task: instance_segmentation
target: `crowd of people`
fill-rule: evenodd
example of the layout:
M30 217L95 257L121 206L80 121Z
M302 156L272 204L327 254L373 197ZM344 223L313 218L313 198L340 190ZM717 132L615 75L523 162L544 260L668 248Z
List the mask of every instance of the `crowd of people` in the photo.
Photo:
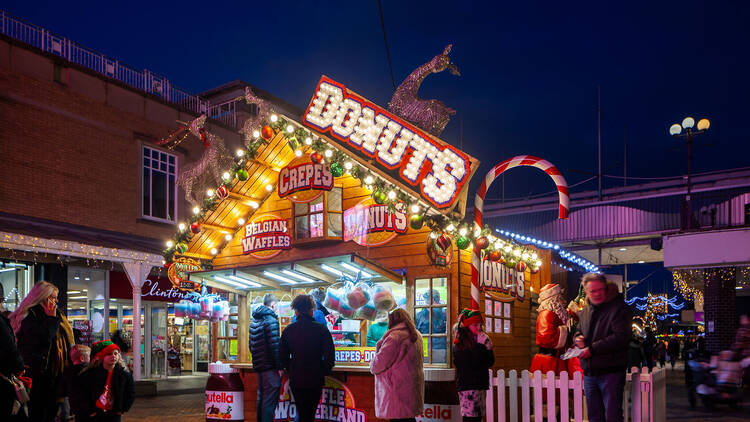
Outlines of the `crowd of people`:
M26 297L8 317L3 310L1 301L4 296L0 290L0 388L0 420L45 422L74 420L78 422L120 421L122 414L130 409L135 397L133 379L123 361L121 348L111 340L99 341L90 347L76 343L73 330L66 317L58 308L58 288L48 281L38 281Z

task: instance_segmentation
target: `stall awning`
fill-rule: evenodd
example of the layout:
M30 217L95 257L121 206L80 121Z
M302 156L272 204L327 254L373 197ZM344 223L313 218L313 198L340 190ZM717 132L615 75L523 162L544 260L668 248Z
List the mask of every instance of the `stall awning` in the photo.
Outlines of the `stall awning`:
M390 282L401 283L403 278L401 274L383 267L357 254L344 254L335 256L283 263L277 263L212 271L196 272L190 275L191 281L202 282L206 285L229 291L238 292L269 290L282 290L296 288L305 288L336 283L343 275L355 280L361 272L361 278L377 282Z

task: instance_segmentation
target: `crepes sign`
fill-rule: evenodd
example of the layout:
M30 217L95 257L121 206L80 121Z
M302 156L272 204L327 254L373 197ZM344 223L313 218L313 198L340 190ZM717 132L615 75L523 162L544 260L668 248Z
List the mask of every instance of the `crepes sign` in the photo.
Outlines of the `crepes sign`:
M312 201L318 198L325 191L330 191L333 187L334 179L327 164L313 162L309 155L304 155L293 160L279 172L278 191L279 198L285 198L297 203L304 203Z
M241 241L243 253L248 254L260 259L267 259L275 256L283 250L291 248L291 238L289 232L287 220L271 214L267 214L255 218L250 222L245 225L245 233L244 237Z

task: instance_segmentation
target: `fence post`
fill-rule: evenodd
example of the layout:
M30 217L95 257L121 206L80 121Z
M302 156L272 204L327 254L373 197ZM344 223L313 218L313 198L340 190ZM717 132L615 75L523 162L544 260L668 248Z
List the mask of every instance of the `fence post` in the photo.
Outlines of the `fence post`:
M523 422L529 422L531 413L530 412L530 374L528 370L522 371L521 388L521 393L522 401L521 406L522 416Z
M485 403L486 411L486 420L491 421L495 420L494 413L493 385L497 384L496 383L496 379L493 378L493 374L492 369L488 369L489 373L489 378L490 382L489 389L486 393L486 405Z
M583 422L583 377L581 372L576 371L573 375L573 386L574 408L574 418L575 422Z
M561 422L568 422L570 418L569 417L569 397L568 393L569 385L569 373L563 370L560 374L560 418Z
M542 372L538 370L533 373L532 384L533 388L534 412L534 418L535 422L543 422L543 417L542 382Z
M632 372L631 391L631 418L632 422L640 422L642 414L641 405L641 390L640 386L641 376L642 372ZM643 368L647 373L648 368Z
M509 372L509 393L508 397L510 418L510 422L518 422L518 377L516 369Z
M504 422L507 420L506 416L506 407L505 390L506 382L505 371L501 369L498 371L497 378L497 388L498 386L497 395L497 406L498 422Z
M554 371L548 371L545 378L546 384L547 413L547 422L556 422L556 402L555 398L556 394L556 379Z

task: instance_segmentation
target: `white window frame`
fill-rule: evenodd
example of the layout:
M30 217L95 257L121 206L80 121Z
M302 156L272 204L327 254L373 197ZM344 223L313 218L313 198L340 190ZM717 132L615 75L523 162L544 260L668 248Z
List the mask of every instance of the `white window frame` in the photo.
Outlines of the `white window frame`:
M143 199L143 170L147 167L144 163L145 153L147 149L149 153L149 162L148 166L149 174L149 197L151 202L150 207L150 211L152 214L153 206L153 171L163 172L161 169L156 169L152 167L152 151L156 151L161 154L166 154L167 160L165 163L167 167L165 171L168 185L169 181L169 176L173 174L176 186L179 161L177 155L146 145L141 145L140 164L140 197L139 204L142 218L147 220L176 225L179 205L178 198L178 187L174 186L174 196L173 200L174 206L174 210L173 219L156 217L144 214ZM169 157L174 157L174 172L169 171ZM166 215L169 215L169 210L167 209ZM158 160L161 164L161 155ZM170 202L167 200L167 208Z

